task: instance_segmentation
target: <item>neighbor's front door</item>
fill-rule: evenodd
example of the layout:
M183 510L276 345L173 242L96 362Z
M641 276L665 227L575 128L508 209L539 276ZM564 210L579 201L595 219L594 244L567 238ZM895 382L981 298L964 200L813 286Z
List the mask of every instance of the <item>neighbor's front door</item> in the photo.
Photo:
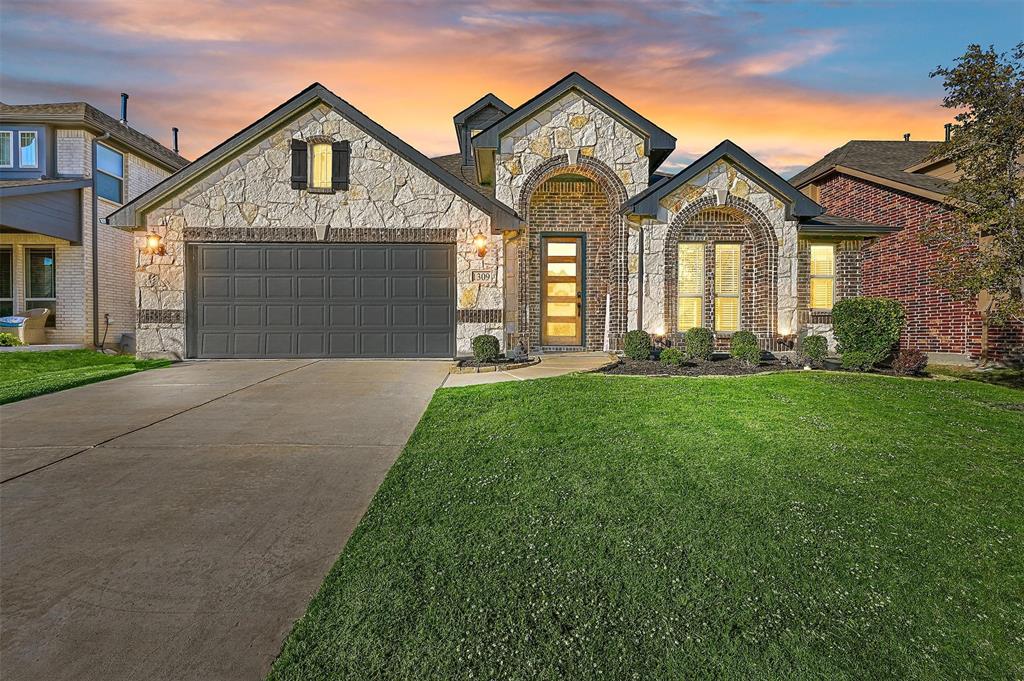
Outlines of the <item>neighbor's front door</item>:
M541 237L542 261L542 345L582 345L583 269L583 256L582 237Z

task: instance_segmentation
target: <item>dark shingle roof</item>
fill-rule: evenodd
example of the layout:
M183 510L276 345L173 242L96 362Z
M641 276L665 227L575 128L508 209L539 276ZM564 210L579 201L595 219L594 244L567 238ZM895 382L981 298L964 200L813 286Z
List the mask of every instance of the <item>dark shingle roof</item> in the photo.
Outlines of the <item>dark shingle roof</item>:
M0 120L48 123L81 123L99 130L110 133L111 137L147 156L172 170L176 170L188 164L188 160L182 157L152 138L124 124L85 102L52 103L13 105L0 102Z
M446 155L432 158L431 160L456 177L462 180L471 188L481 194L493 199L493 188L480 184L477 180L477 175L474 166L467 166L465 170L462 164L462 155L458 153Z
M824 214L811 218L802 220L798 227L799 231L804 232L838 234L884 234L898 231L898 227L884 225L847 217L828 214Z
M798 187L837 166L842 166L921 189L945 195L949 193L952 182L920 173L910 173L905 170L926 158L940 142L928 141L881 141L853 140L830 152L824 157L790 179L790 183Z

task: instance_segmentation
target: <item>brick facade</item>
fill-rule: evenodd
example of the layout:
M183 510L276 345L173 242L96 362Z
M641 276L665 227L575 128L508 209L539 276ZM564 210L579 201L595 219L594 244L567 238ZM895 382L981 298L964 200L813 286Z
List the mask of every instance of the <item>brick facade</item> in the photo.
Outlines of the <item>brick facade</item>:
M569 165L564 158L554 158L537 168L524 185L521 212L529 226L520 238L526 241L527 247L518 251L520 279L518 302L518 328L525 330L519 337L535 348L541 346L541 238L544 234L583 235L585 244L584 287L586 295L583 346L598 351L604 346L606 295L611 295L610 343L615 348L626 329L627 290L625 254L626 228L624 219L615 210L625 199L625 188L612 171L599 161L580 157L577 164Z
M820 201L829 213L900 227L898 232L867 242L863 250L862 291L864 295L889 297L901 301L907 313L907 325L899 345L927 352L967 354L975 358L979 357L982 326L975 302L959 299L937 285L930 274L937 261L936 254L921 241L924 230L930 224L945 224L954 218L952 212L940 203L911 194L856 178L836 173L819 183ZM1017 324L991 328L989 333L990 353L993 358L1005 358L1024 345L1024 327Z

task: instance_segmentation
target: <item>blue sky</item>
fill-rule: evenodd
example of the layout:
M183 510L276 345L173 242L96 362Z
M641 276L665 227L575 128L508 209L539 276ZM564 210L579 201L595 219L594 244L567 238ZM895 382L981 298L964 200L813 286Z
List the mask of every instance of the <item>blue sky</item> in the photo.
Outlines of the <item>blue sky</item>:
M942 85L927 75L937 64L950 64L972 41L1006 50L1024 38L1024 2L775 2L675 0L547 2L543 0L380 0L177 0L170 2L127 0L3 0L0 20L0 88L4 102L85 100L116 115L119 91L130 92L132 124L166 143L171 125L181 128L184 154L194 158L314 81L319 81L424 152L435 156L457 149L450 116L489 90L516 106L572 70L579 71L678 137L678 149L666 165L677 169L728 137L787 176L850 139L938 138L951 114L941 108Z

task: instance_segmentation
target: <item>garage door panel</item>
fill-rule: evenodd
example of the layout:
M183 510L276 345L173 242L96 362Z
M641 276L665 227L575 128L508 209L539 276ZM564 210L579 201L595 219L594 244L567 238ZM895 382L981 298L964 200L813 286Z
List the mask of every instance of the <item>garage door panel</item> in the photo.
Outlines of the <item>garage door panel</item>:
M266 244L226 245L193 245L197 253L191 258L189 320L197 325L190 329L190 354L201 357L390 357L450 357L454 350L454 258L451 244Z

